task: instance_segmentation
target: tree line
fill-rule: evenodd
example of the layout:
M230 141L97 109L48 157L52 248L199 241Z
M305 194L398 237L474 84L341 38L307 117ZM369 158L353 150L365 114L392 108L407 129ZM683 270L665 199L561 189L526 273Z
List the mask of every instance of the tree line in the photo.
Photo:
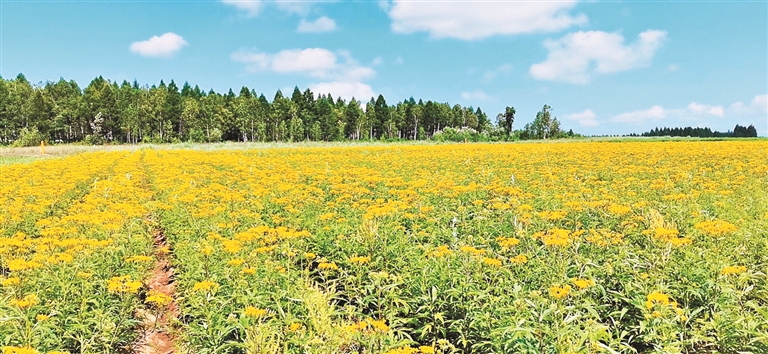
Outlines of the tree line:
M481 109L411 98L390 105L382 95L365 102L335 98L328 94L315 95L309 88L301 92L297 86L289 97L278 90L270 102L263 93L244 87L236 95L231 89L226 93L206 92L185 82L180 89L174 81L150 86L124 81L120 84L98 76L83 89L74 81L61 80L33 85L20 73L14 80L0 79L0 145L23 140L46 140L54 142L120 143L192 141L196 142L239 141L319 141L391 139L428 139L447 128L462 129L476 135L510 135L511 123L502 130L496 127Z
M634 133L627 136L658 137L662 136L679 137L697 137L701 138L720 137L756 137L758 136L756 128L752 125L745 127L737 124L733 130L725 132L713 131L707 127L703 127L667 128L669 127L660 128L656 127L655 129L639 134L640 135Z

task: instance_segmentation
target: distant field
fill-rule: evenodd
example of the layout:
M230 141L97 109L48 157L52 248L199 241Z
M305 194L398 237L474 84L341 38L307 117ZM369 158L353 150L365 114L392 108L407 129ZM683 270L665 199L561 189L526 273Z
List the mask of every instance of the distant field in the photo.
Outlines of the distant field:
M182 353L577 353L768 352L768 140L705 141L677 139L673 142L627 139L556 143L438 144L234 144L91 147L77 146L46 147L46 153L56 158L36 159L39 148L0 150L0 338L7 353L143 352L152 346Z

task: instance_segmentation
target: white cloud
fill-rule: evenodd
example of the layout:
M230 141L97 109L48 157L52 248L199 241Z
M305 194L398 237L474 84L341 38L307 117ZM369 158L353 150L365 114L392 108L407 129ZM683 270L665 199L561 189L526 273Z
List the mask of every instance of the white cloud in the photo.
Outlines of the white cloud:
M544 45L549 51L546 61L530 66L530 72L534 78L541 80L560 81L579 84L588 83L595 74L604 74L630 70L649 66L656 52L661 46L667 36L666 31L648 30L639 34L637 41L629 45L625 45L623 36L618 33L610 33L599 31L576 32L568 34L557 40L545 40Z
M293 74L304 75L323 81L309 85L311 89L318 94L324 94L331 93L336 97L340 96L346 99L353 97L366 100L375 94L371 86L361 81L372 78L377 74L372 68L360 65L347 51L341 51L333 52L323 48L300 49L284 50L274 54L242 50L231 54L232 60L246 64L246 70L253 72L272 72L282 74Z
M374 58L373 62L372 60L372 65L374 66L378 66L382 64L383 62L383 58L379 56L379 57Z
M320 48L310 48L308 49L284 50L274 55L271 62L271 69L276 72L281 73L304 72L309 72L314 76L322 76L326 71L331 69L336 66L336 55L328 50Z
M505 64L493 70L490 70L485 73L483 77L484 81L490 81L500 75L505 75L511 72L513 67L509 64Z
M666 117L668 113L663 107L656 105L646 110L634 111L630 112L622 113L611 118L611 122L632 123L638 124L648 121L655 121L660 120Z
M305 15L309 13L313 5L319 1L303 0L273 0L269 1L257 0L219 0L223 3L232 6L245 13L246 17L253 17L258 16L266 3L274 3L280 10L294 14ZM332 0L328 0L324 2L331 1Z
M476 91L468 92L463 92L460 94L462 98L462 99L467 100L484 101L488 102L489 101L495 101L496 97L491 96L481 90Z
M339 51L338 54L323 48L310 48L306 49L300 49L284 50L274 54L258 52L240 51L233 53L230 57L235 61L245 63L247 70L253 72L270 71L285 74L295 73L308 75L320 79L350 81L362 80L375 76L375 70L359 65L346 51ZM338 61L339 57L344 58L343 62Z
M312 22L301 19L300 23L297 30L301 33L317 33L330 32L336 30L336 24L334 20L325 16L323 16Z
M348 101L353 97L358 101L365 102L376 95L370 85L359 82L333 81L335 82L329 82L314 84L310 85L310 89L317 95L330 93L334 97L341 97Z
M752 106L755 107L755 108L758 113L762 113L764 114L768 113L768 94L764 94L766 95L759 95L755 97L752 101Z
M729 112L738 115L764 115L768 114L768 93L763 95L758 95L754 97L749 105L746 105L742 102L736 102L730 106Z
M319 1L303 0L273 0L280 9L289 13L304 15L308 14L310 11L312 6Z
M579 113L575 113L571 114L565 116L565 119L572 120L578 122L580 126L589 127L595 127L599 125L599 124L594 113L591 109L587 109L584 111Z
M672 64L668 66L668 70L671 72L675 72L679 70L679 66L676 64Z
M712 115L722 117L724 116L724 111L722 106L712 106L701 104L695 102L691 102L687 107L689 113L696 115Z
M428 32L432 38L454 38L464 40L475 40L497 35L508 35L559 31L575 25L587 24L588 19L583 13L573 16L568 12L577 4L577 0L545 1L461 1L449 2L438 0L411 1L407 0L395 0L391 2L379 2L380 7L386 11L392 21L392 31L400 33Z
M401 57L399 56L395 58L394 64L398 65L402 65L404 63L404 59Z
M686 108L680 109L666 109L657 105L645 110L622 113L611 118L611 122L632 123L638 124L650 121L657 121L669 118L698 119L708 116L721 117L725 117L725 111L722 106L713 106L691 102Z
M221 0L222 3L227 4L233 6L238 9L244 11L248 17L254 17L258 15L260 11L263 6L263 2L260 0Z
M146 57L172 57L175 53L188 44L182 37L173 33L169 32L159 36L153 36L148 40L131 43L130 51Z

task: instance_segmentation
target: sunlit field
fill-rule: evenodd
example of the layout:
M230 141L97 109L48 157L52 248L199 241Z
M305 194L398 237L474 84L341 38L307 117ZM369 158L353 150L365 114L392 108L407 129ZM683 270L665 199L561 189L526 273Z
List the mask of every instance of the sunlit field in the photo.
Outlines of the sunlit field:
M0 343L4 354L133 352L149 331L164 328L179 353L647 353L768 352L768 141L613 142L285 147L253 149L181 150L145 148L128 151L86 152L34 161L0 163ZM157 291L156 276L158 269L172 273L173 291Z

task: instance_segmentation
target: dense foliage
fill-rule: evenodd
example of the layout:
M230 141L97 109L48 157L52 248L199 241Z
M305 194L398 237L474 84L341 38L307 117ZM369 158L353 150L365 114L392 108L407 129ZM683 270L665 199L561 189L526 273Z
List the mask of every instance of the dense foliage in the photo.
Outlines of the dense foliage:
M699 127L671 128L665 127L660 129L658 127L650 131L638 135L633 133L627 136L659 137L657 136L684 137L697 137L701 138L718 137L757 137L758 135L756 128L752 125L745 127L737 124L732 131L723 132L713 131L707 127Z
M395 104L388 103L382 95L365 103L354 99L347 102L340 98L335 99L329 94L316 95L308 89L302 92L296 87L289 98L278 90L271 102L263 95L243 87L237 96L231 89L225 94L204 90L186 83L180 88L172 81L166 85L162 80L159 85L143 86L125 81L121 84L98 77L82 90L75 81L59 81L33 85L21 73L13 80L0 80L0 144L33 145L42 139L54 142L119 143L191 141L199 142L236 141L321 141L387 139L426 139L445 128L472 129L484 136L483 140L500 140L504 134L497 131L482 109L410 98Z
M442 144L198 151L142 148L136 151L89 154L0 167L0 345L6 353L99 353L124 351L137 336L135 312L166 310L170 299L148 293L148 271L162 254L172 261L177 289L179 352L186 353L697 353L768 353L768 241L768 141L699 142L644 142L536 144ZM149 229L164 229L168 247L153 247Z

